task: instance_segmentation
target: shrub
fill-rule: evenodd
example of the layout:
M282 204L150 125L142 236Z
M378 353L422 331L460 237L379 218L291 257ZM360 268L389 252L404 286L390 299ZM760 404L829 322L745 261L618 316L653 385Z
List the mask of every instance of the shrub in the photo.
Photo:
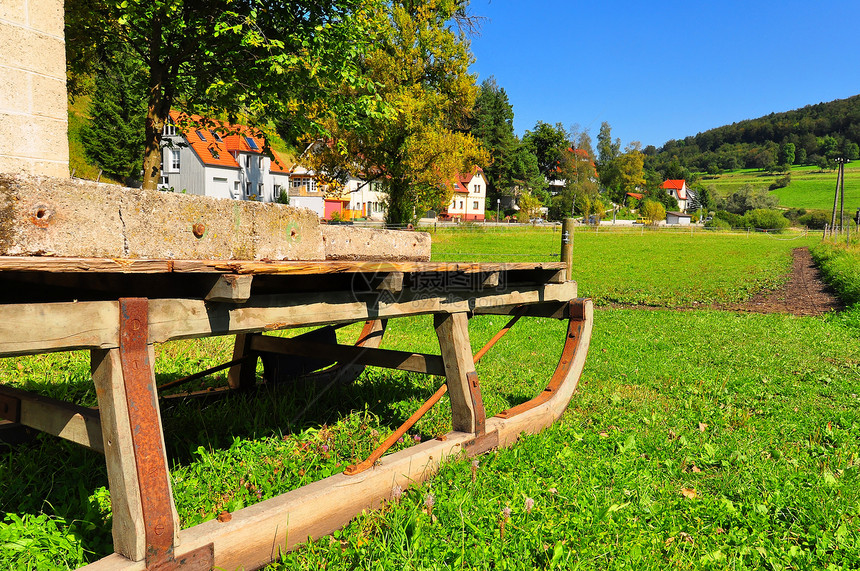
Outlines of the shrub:
M714 219L719 219L723 220L731 227L735 227L737 228L745 226L745 221L742 215L737 214L723 210L719 210L714 214Z
M779 178L773 183L769 186L769 190L774 190L786 187L790 184L791 180L791 174L790 172L784 176Z
M727 221L720 218L714 217L709 221L704 224L704 227L716 230L731 230L731 225Z
M747 212L744 217L745 226L749 228L769 230L781 231L788 227L790 223L788 219L783 216L781 211L769 209L755 209Z
M811 229L824 229L825 225L830 223L830 215L824 211L812 211L801 215L797 218L797 222L802 225L806 226Z
M663 204L653 200L645 199L640 208L640 214L645 218L651 221L652 224L656 224L660 220L665 219L666 214L666 210Z

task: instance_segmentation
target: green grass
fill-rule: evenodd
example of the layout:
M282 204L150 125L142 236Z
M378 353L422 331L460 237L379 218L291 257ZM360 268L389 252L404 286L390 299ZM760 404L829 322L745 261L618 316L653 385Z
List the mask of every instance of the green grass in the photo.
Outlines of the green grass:
M777 236L760 233L717 234L699 229L692 233L667 231L586 229L581 227L574 233L573 274L578 283L580 295L593 298L597 304L619 303L669 307L705 305L741 301L765 289L772 289L783 283L790 268L792 248L814 244L818 236L789 233ZM560 230L556 228L480 231L439 231L434 234L434 261L557 261L560 247Z
M654 311L602 308L596 312L594 334L581 385L561 423L508 449L482 456L475 471L468 459L446 464L439 475L381 510L361 515L331 538L323 538L287 555L272 569L572 568L591 569L738 568L848 569L860 565L858 538L860 495L860 350L855 327L840 315L812 318L708 311ZM439 378L371 369L353 385L322 396L303 417L296 418L315 395L312 385L270 390L260 399L237 396L221 402L175 401L161 404L175 497L183 528L329 475L364 456L439 386ZM0 456L0 509L9 514L0 526L0 568L37 568L77 566L110 552L110 504L102 456L48 436L40 437ZM581 288L609 301L619 273L641 279L655 304L670 305L686 286L723 302L762 287L758 265L772 273L786 269L790 248L805 242L756 236L643 233L602 236L575 235ZM548 380L560 354L564 323L523 319L477 366L489 415L536 395ZM95 404L86 352L0 360L0 381L86 404ZM558 232L491 235L435 235L434 257L455 247L492 257L522 253L549 261L558 249ZM230 359L230 338L173 342L157 347L156 370L159 381L170 380ZM391 320L384 347L429 352L438 350L429 316ZM683 252L703 259L669 239L698 242L715 270L690 283L666 273L669 259L684 263ZM445 398L404 439L399 448L448 430L451 422ZM470 321L472 349L480 348L507 320L488 316ZM358 325L339 331L342 342L355 339ZM721 287L710 285L721 274L733 276ZM220 374L194 388L224 381ZM432 513L424 505L429 493L434 497ZM693 275L710 271L694 265Z
M832 210L836 184L836 170L822 172L817 166L794 166L791 171L791 183L786 187L772 191L780 200L779 204L783 207L828 210ZM720 175L704 175L700 183L705 187L714 186L720 196L725 196L748 183L755 188L767 188L784 174L769 174L757 169L743 169L724 173ZM845 165L845 203L851 205L860 204L860 163L854 162Z

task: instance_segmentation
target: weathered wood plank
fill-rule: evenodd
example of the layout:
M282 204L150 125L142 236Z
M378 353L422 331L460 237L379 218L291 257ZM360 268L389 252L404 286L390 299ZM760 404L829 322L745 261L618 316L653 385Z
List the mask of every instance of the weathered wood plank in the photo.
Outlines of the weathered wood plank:
M114 300L103 302L79 302L12 305L0 305L0 355L9 356L67 350L97 348L108 348L118 346L119 306Z
M470 386L473 379L477 380L468 332L468 319L465 313L435 315L434 325L439 342L445 371L452 410L452 427L455 431L468 432L476 432L484 423L482 403L474 401L473 394L480 400L480 389L476 386Z
M214 302L243 303L247 301L251 295L252 275L243 275L223 274L218 277L210 290L205 297L206 301Z
M142 560L145 555L145 532L138 477L135 467L135 456L131 436L131 429L120 361L119 349L103 350L91 350L91 368L100 410L102 432L112 507L112 531L115 551L132 560Z
M20 403L18 423L35 429L82 445L100 452L104 452L100 420L98 411L93 409L35 394L9 386L0 386L0 394L8 398L17 399Z
M430 295L405 289L395 300L386 301L373 294L367 295L339 292L252 297L245 305L214 307L203 300L187 299L153 299L150 304L150 333L152 342L161 342L176 339L350 322L433 313L454 313L464 311L479 313L510 313L519 305L572 299L576 293L576 282L519 287L515 290L470 292L457 296L441 293ZM118 346L119 309L116 301L0 305L0 357L76 349L109 348Z
M261 335L252 335L251 350L262 351L309 357L325 356L340 363L368 365L435 375L444 375L446 370L440 356L373 348L311 342L294 339Z
M82 272L127 273L224 273L282 275L299 275L341 273L434 272L459 272L472 273L479 272L540 270L557 271L565 268L561 262L509 262L464 263L401 261L283 261L148 259L128 259L22 256L0 256L0 271L30 271L67 273Z

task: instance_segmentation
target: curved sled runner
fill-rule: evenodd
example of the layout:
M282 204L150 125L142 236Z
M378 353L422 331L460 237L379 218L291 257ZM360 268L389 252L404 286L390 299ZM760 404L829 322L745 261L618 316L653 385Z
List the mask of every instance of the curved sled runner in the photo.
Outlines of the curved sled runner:
M474 455L514 443L520 434L541 431L563 414L578 384L591 338L593 310L590 300L576 298L576 283L566 279L564 264L461 264L418 262L275 262L165 261L162 269L160 261L0 258L0 285L24 291L13 303L0 303L0 357L76 349L89 349L99 405L98 412L0 386L0 417L100 450L105 454L113 508L114 554L89 565L87 569L259 569L299 543L331 533L362 511L389 499L396 485L403 488L431 477L449 456ZM442 376L445 382L411 422L447 391L451 404L452 432L386 456L384 448L344 472L196 526L180 531L171 493L152 355L152 343L218 335L237 335L232 361L194 376L229 368L228 387L246 391L256 386L256 359L266 360L270 382L285 370L311 373L324 387L351 380L368 365ZM475 363L492 352L492 347L520 318L552 318L568 322L561 357L547 387L532 399L486 419ZM431 313L441 352L437 355L379 349L386 320ZM510 323L473 356L467 326L471 315L511 315ZM338 344L331 328L360 321L366 323L356 344ZM314 333L287 338L264 334L278 329L320 326Z

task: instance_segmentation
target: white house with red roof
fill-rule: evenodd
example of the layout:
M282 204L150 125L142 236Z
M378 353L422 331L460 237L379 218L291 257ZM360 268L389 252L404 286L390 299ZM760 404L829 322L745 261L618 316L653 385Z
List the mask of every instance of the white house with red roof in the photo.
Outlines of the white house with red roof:
M689 195L685 180L681 179L676 180L667 180L660 186L677 200L681 214L686 212L689 196Z
M270 202L277 200L282 190L289 190L290 173L286 159L275 152L275 162L262 152L264 141L258 133L243 125L232 125L218 121L210 121L198 116L185 116L175 111L170 111L170 119L164 128L162 139L162 172L158 187L192 194L239 200L255 200Z
M454 190L453 197L446 210L440 213L440 219L457 219L465 221L485 221L485 204L487 184L481 167L476 167L469 173L459 174L453 184Z

